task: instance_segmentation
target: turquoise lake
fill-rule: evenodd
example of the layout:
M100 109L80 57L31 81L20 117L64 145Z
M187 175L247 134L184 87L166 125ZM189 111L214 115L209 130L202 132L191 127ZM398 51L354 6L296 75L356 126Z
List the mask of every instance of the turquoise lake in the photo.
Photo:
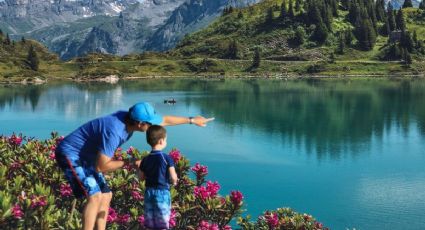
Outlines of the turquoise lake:
M254 219L265 210L281 207L290 207L301 213L309 213L332 229L425 229L425 80L378 79L330 80L240 80L152 79L121 82L115 85L103 83L51 83L39 86L0 86L0 135L10 135L15 132L42 139L50 137L50 131L58 131L60 135L66 135L88 120L120 110L127 110L134 102L145 101L152 103L160 114L191 116L200 114L217 119L204 128L187 125L168 127L168 151L175 146L194 163L198 162L209 167L208 179L219 182L222 187L220 193L227 194L232 190L241 190L245 197L245 211L243 215L251 214ZM149 150L143 133L137 133L124 147L134 146L143 150ZM176 98L176 105L163 104L164 99Z

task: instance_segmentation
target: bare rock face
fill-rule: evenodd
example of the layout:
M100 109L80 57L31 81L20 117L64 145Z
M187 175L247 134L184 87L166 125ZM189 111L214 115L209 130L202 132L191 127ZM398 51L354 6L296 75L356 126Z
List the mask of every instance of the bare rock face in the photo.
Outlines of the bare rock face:
M93 52L98 52L122 55L149 50L166 50L174 47L185 34L198 30L206 26L213 20L220 15L223 9L228 6L240 7L255 3L261 0L0 0L0 28L5 32L10 33L13 38L17 39L23 36L35 39L45 44L50 50L59 54L62 59L67 59Z

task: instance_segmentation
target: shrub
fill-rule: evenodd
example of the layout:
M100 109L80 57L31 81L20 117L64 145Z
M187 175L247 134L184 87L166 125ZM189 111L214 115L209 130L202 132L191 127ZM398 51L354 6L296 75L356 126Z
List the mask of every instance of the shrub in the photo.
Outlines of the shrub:
M0 159L0 225L5 229L80 229L83 204L81 200L74 199L70 187L65 180L55 161L55 150L57 145L63 138L52 132L52 138L43 141L14 134L10 137L0 136L0 148L2 152ZM169 154L175 163L176 171L179 177L179 184L171 189L172 203L172 213L170 223L175 229L195 229L199 230L208 229L232 229L228 224L233 218L240 215L243 204L243 194L239 191L233 191L228 195L223 196L219 194L220 186L217 182L207 181L208 168L198 163L191 167L189 161L177 149L173 149ZM107 220L107 229L143 229L143 205L144 183L139 181L135 173L129 167L106 175L110 187L114 194ZM254 223L249 222L249 218L240 218L239 225L244 229L275 229L278 225L284 229L322 229L321 224L315 221L311 216L298 214L289 209L278 209L277 211L267 212ZM141 158L148 154L131 147L125 151L119 148L115 153L114 159L125 159L130 157Z

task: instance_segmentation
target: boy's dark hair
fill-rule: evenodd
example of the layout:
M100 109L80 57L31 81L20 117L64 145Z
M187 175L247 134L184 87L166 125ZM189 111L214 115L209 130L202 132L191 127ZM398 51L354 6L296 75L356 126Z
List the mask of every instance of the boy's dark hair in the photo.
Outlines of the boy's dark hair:
M148 144L152 147L158 144L159 140L165 138L166 136L166 130L164 127L157 125L151 125L147 131L146 133L146 137Z

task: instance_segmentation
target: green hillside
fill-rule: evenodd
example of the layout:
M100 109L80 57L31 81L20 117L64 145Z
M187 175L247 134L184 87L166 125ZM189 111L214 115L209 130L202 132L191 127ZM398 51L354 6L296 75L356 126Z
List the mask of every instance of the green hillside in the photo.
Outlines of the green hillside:
M0 82L21 81L34 81L36 76L39 80L43 80L47 77L52 76L68 76L73 72L74 67L61 62L58 58L58 56L48 51L48 49L39 43L31 40L22 39L18 41L14 41L8 38L8 35L1 32L0 35ZM35 54L36 63L38 63L37 68L32 65L28 56L31 46Z
M413 61L409 68L399 65L405 63L405 58L400 55L389 58L388 53L391 46L388 42L388 35L384 35L383 30L388 13L384 12L382 21L375 20L376 28L374 44L370 49L365 49L356 37L356 24L349 21L350 11L344 6L343 1L323 1L329 13L321 13L332 16L320 20L329 21L330 28L326 29L326 39L317 39L317 33L318 23L309 22L315 15L309 12L308 4L317 4L322 1L296 1L288 0L284 1L286 15L282 17L282 0L266 0L258 4L242 9L229 9L223 12L223 16L205 29L186 37L173 52L174 55L182 57L203 57L225 59L236 59L249 60L253 58L255 50L259 50L262 59L266 60L283 61L285 71L296 72L301 74L307 71L328 74L346 72L350 74L366 74L376 72L385 73L404 72L424 72L423 64L425 52L423 44L425 37L425 10L413 8L403 8L404 18L410 38L416 33L417 40L415 44L420 46L408 52ZM374 17L379 8L373 4ZM331 4L337 4L335 11L331 9ZM291 2L293 15L289 16L290 6ZM398 11L394 10L394 18ZM267 69L259 68L259 71Z

